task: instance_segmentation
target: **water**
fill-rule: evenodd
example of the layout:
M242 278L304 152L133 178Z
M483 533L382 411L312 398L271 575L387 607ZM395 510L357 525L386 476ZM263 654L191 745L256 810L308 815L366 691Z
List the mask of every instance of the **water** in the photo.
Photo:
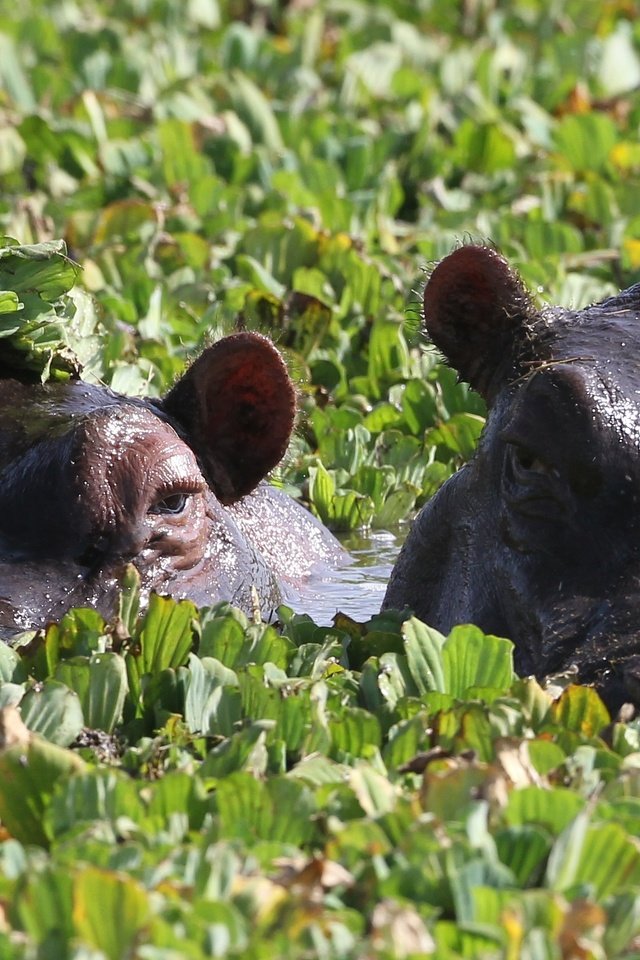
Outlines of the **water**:
M340 535L339 539L352 558L352 562L334 571L330 577L315 582L303 591L291 606L299 612L309 614L318 625L330 625L336 613L341 612L360 622L365 621L379 611L391 571L408 530L407 524L393 531L371 531L367 533L353 533Z

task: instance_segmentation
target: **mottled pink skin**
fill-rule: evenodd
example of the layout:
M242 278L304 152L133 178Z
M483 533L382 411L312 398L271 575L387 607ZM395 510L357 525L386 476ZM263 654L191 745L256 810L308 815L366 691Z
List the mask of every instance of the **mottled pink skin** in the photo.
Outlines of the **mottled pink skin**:
M471 245L460 248L436 266L424 294L425 325L435 344L486 400L490 412L476 456L444 485L418 515L391 576L384 607L411 608L417 615L446 634L455 624L473 622L489 633L510 637L516 645L515 659L517 671L542 676L576 666L583 681L595 681L612 707L627 699L640 704L640 349L640 284L585 310L536 309L519 278L495 250Z
M195 364L164 401L152 403L119 396L106 389L82 383L30 385L11 380L0 381L0 628L29 627L58 617L70 606L92 604L106 613L113 609L121 576L129 561L140 571L143 594L152 589L204 605L223 598L252 611L256 596L265 615L314 575L339 562L343 553L334 539L304 508L260 480L283 454L293 424L294 392L279 354L265 338L243 333L214 345Z

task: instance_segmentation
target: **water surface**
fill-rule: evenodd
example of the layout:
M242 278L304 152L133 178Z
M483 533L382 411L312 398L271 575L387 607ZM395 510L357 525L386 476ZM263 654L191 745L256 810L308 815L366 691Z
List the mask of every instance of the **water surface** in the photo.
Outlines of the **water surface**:
M344 534L338 537L352 558L352 562L334 571L329 578L314 582L312 586L304 590L296 600L288 605L302 613L308 613L317 625L330 625L336 613L341 612L360 622L365 621L379 611L391 571L401 546L408 532L408 524L392 532L384 530Z

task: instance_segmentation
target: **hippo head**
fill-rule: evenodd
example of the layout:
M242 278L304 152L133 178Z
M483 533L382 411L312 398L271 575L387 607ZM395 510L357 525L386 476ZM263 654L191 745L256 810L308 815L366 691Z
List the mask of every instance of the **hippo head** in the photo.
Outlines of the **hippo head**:
M300 507L260 481L285 453L294 421L295 392L280 354L266 338L249 332L224 338L204 351L162 401L146 401L120 396L105 388L80 382L38 385L0 379L0 625L11 627L41 623L72 605L91 603L107 611L112 605L118 579L128 561L139 569L144 590L153 588L202 603L225 598L249 607L254 586L267 609L280 599L282 583L304 577L311 561L323 552L317 524ZM284 524L292 540L302 537L307 555L304 562L279 546ZM307 526L316 534L316 555Z
M475 457L448 482L418 516L393 572L384 606L413 608L421 618L446 632L456 623L475 622L486 632L507 636L516 643L516 669L541 676L575 665L583 682L595 681L611 707L625 700L640 702L640 317L640 284L585 310L536 309L519 278L495 250L471 245L459 248L436 267L424 291L424 316L429 335L455 368L488 401L488 420Z

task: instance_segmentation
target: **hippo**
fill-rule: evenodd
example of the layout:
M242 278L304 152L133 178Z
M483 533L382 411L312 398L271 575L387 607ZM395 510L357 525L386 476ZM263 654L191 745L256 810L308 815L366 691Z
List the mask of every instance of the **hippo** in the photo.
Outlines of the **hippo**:
M331 534L300 505L262 479L284 456L294 423L296 394L282 357L270 341L259 333L243 332L222 339L205 349L163 399L136 399L81 380L36 384L9 377L0 378L0 625L4 633L45 624L73 606L93 605L106 615L114 609L122 575L129 562L139 570L143 598L152 589L205 606L223 598L250 612L256 609L256 593L264 615L311 578L341 561L342 550Z
M516 671L541 677L573 670L581 682L594 684L612 710L625 702L640 703L640 283L587 309L536 308L523 283L500 253L486 245L461 245L435 267L424 290L424 319L429 337L465 381L484 397L489 411L475 457L447 481L416 518L392 572L383 604L384 608L412 609L418 617L446 634L455 624L468 623L513 640Z

